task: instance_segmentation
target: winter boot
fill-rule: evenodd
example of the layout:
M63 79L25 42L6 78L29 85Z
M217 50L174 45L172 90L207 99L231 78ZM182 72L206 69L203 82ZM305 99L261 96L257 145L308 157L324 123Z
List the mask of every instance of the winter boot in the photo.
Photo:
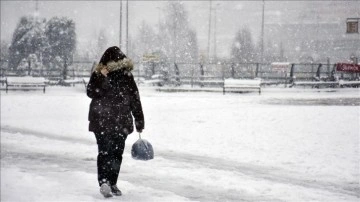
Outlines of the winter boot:
M108 184L107 183L103 183L100 188L100 193L106 198L112 197L112 196L111 192L112 190Z
M112 185L114 186L111 186L111 192L116 196L121 196L122 194L122 193L118 188L116 185Z

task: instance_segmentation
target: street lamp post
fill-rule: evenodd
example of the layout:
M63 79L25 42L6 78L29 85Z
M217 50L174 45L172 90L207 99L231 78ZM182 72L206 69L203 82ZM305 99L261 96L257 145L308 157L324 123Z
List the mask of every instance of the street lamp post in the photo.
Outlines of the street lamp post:
M38 21L39 13L39 9L38 0L36 0L35 4L36 2L35 7L35 13L34 14L36 23Z
M120 0L120 23L119 38L119 47L121 50L122 46L122 0Z
M208 36L208 45L207 49L208 47L207 53L208 51L208 62L210 59L210 44L211 28L211 20L212 4L212 0L210 0L209 9L209 21Z
M265 62L264 61L264 14L265 4L265 0L263 0L262 9L262 20L261 35L261 63Z
M214 11L214 55L214 59L216 70L218 69L218 65L217 50L217 8L219 7L220 3L217 3ZM224 79L225 74L223 65L221 68L222 74L222 78Z
M177 42L177 19L178 21L177 16L177 11L175 6L173 7L174 9L174 13L175 15L173 23L174 23L174 28L173 32L174 30L173 37L174 35L173 48L173 55L174 65L176 64L176 60L177 46L178 45Z
M128 48L129 46L129 41L128 37L129 29L129 1L127 0L126 7L126 15L127 13L126 22L126 28L127 26L126 31L126 53L128 56L129 52Z
M214 54L213 58L214 56L214 61L217 62L217 55L216 51L218 50L216 50L217 46L216 35L216 31L217 27L216 29L217 23L217 11L215 7L214 14Z
M215 8L214 11L214 61L217 62L217 8L220 4L221 3L217 3Z
M161 26L160 13L161 8L160 7L156 7L158 10L158 31L160 35L161 30Z

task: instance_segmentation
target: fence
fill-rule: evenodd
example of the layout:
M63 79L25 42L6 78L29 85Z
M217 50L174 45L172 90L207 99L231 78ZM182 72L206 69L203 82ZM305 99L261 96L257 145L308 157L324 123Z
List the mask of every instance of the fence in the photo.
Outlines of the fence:
M264 84L276 84L291 83L294 79L307 81L322 80L333 80L337 76L343 79L350 80L359 80L359 73L336 72L335 64L299 63L292 63L287 67L280 70L273 67L271 63L207 63L203 64L197 63L184 63L144 62L134 62L135 67L133 73L134 77L150 80L154 78L161 78L164 84L174 84L209 85L217 85L225 78L241 78L246 79L261 78ZM75 61L65 69L61 69L31 68L12 70L7 68L7 61L1 61L0 74L1 77L17 76L23 76L28 75L45 77L50 80L58 80L76 78L83 78L90 77L93 68L96 63L89 61Z

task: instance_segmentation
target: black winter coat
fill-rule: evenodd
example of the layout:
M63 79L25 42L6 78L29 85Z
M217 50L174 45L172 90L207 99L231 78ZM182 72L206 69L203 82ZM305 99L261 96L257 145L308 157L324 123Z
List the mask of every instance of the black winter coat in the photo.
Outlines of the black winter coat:
M106 77L100 73L100 69L103 67L101 63L92 74L89 82L87 86L87 94L92 100L90 104L90 107L88 119L90 121L89 126L89 131L96 132L124 133L128 135L133 132L133 116L135 120L135 126L138 131L144 129L144 117L138 89L133 76L131 73L132 67L131 61L126 58L125 59L117 62L112 61L111 63L106 66L109 72Z

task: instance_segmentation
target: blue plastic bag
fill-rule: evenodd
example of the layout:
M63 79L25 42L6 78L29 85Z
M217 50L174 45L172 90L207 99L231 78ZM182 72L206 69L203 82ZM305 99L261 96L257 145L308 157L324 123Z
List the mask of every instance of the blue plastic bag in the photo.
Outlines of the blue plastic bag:
M146 140L141 138L140 134L139 133L139 138L132 146L131 155L132 153L132 158L136 159L137 160L150 160L154 158L154 151L152 145Z

